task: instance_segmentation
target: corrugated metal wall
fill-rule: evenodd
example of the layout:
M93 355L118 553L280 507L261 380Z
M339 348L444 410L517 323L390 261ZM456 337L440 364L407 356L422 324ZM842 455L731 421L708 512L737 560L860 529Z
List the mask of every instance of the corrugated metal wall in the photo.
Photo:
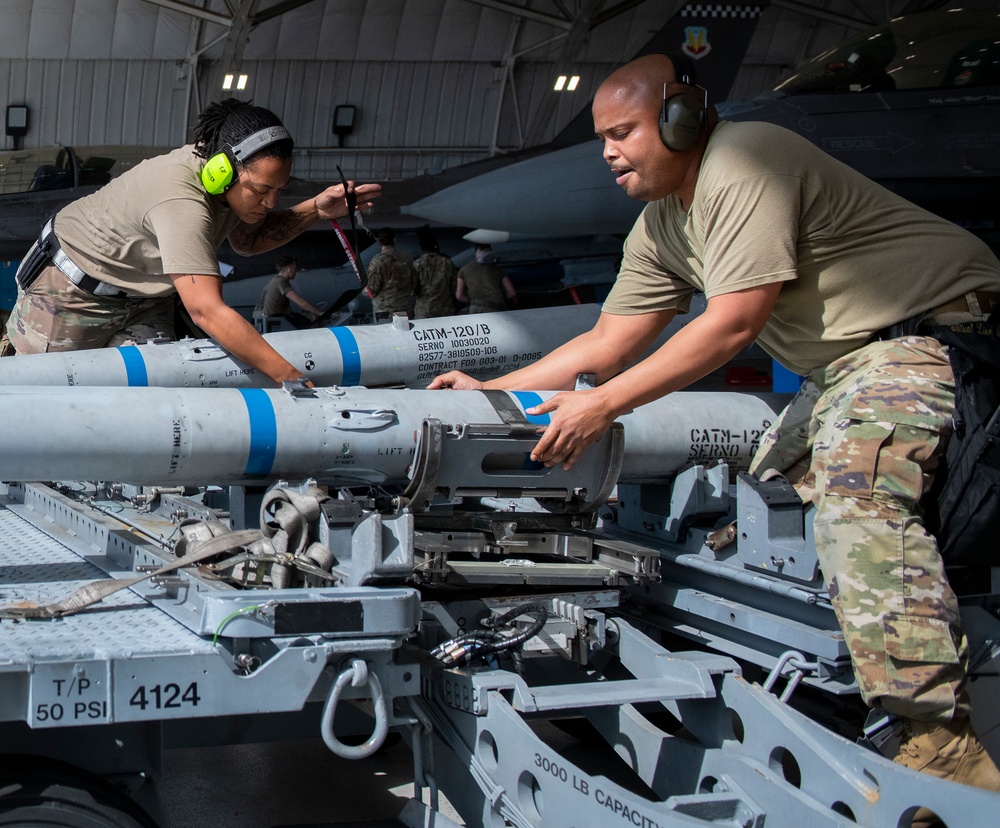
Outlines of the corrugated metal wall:
M571 69L583 78L576 93L554 95L551 87L562 58L569 18L585 5L581 0L511 0L507 9L489 8L469 0L316 0L254 27L238 68L251 77L245 96L278 112L293 133L301 150L295 172L302 177L331 178L337 162L354 178L391 180L445 168L488 155L495 139L497 150L520 148L524 133L540 144L552 138L586 106L599 82L646 43L681 5L675 0L604 4L624 12L589 32L572 51ZM225 96L217 86L226 27L142 0L0 0L0 105L28 104L32 124L23 146L124 144L174 146L187 141L199 106ZM875 12L852 0L806 0L773 4L764 9L732 95L746 98L772 87L795 65L857 30L849 22L884 16L907 6L907 0L889 0ZM344 102L359 107L356 129L340 150L331 128L333 108ZM186 0L185 5L222 18L230 14L226 0ZM190 94L188 78L195 54L199 56L197 94ZM504 58L516 54L513 86L505 85ZM816 19L800 11L810 4L833 20ZM514 13L523 7L534 19Z
M568 22L559 20L578 4L516 0L507 11L463 0L317 0L270 19L252 30L237 70L250 76L249 88L238 96L275 110L290 128L301 151L295 172L302 177L331 178L338 163L354 178L391 180L442 169L522 145L530 129L536 144L550 139L587 105L596 85L613 67L629 57L667 20L666 3L646 2L627 9L579 43L571 69L583 77L577 92L560 94L551 107L552 88ZM28 104L31 124L23 146L125 144L175 146L188 140L199 107L226 96L218 85L226 27L142 0L0 0L0 105ZM342 102L357 106L356 128L341 150L332 129L333 108ZM185 6L222 17L230 15L226 0L186 0ZM514 85L508 84L503 60L516 53ZM188 80L197 53L198 88L190 90ZM534 20L511 13L519 5L542 17ZM546 120L540 129L534 123L539 112Z
M441 169L489 155L501 88L498 70L491 65L450 62L363 62L258 63L247 67L254 78L254 100L281 113L288 123L296 123L296 144L305 154L296 172L307 177L307 171L326 178L336 162L360 178L393 179ZM553 79L551 64L521 65L515 87L522 116L529 124L551 91ZM610 64L603 67L590 66L575 96L562 96L547 131L550 138L574 117L581 101L588 102L595 88L612 68ZM337 139L332 133L333 111L339 103L357 106L354 133L346 138L343 150L337 149ZM504 115L497 143L501 150L520 147L508 89L503 99Z
M173 61L129 60L73 60L9 59L0 61L0 89L6 89L6 104L27 104L30 109L29 131L24 146L43 146L54 143L69 144L115 144L172 145L184 137L186 82L178 79L178 65Z
M240 69L252 78L244 96L275 111L291 129L301 152L295 174L304 177L329 177L338 162L350 176L392 180L489 156L501 87L501 71L489 63L446 62L316 61L244 61ZM148 60L0 59L0 89L6 89L6 103L24 103L30 107L30 131L24 146L124 144L174 146L191 139L185 117L187 93L186 65L176 61ZM520 64L514 89L526 124L531 122L551 91L553 72L551 63ZM614 65L587 65L578 91L560 97L546 133L550 138L566 125ZM333 110L339 103L357 106L356 128L341 151L332 129ZM520 146L508 86L498 147L512 149ZM203 105L228 94L208 86L217 73L204 66L201 98Z

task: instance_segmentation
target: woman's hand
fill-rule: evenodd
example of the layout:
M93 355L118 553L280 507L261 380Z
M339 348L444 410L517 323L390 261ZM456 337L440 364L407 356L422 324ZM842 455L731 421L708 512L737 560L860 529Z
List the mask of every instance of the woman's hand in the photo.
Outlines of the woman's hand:
M349 211L347 194L343 185L339 184L330 187L315 197L314 201L316 210L320 218L330 220L347 216ZM380 184L374 183L356 185L353 181L348 181L348 190L357 198L356 210L364 210L372 207L372 200L380 196L382 189Z

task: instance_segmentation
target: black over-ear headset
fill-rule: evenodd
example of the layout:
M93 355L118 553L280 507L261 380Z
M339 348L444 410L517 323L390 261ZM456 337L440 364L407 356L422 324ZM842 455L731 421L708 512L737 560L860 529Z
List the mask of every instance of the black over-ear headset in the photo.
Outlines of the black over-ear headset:
M704 93L701 98L689 92L681 92L667 97L668 83L664 83L663 105L659 125L661 140L668 149L674 151L684 151L693 146L706 123L707 111L707 91L696 85L693 62L685 56L669 54L668 58L672 61L678 83L700 89Z
M292 138L285 127L279 125L265 128L253 133L231 148L226 148L210 157L206 162L201 172L201 180L207 192L213 195L223 194L235 181L235 166L265 147L282 140Z

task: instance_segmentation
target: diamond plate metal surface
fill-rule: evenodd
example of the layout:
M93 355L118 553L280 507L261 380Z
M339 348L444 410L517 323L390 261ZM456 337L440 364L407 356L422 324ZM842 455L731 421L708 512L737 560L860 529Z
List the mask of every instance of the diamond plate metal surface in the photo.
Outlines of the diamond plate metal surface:
M0 621L0 668L44 660L129 658L138 656L213 653L211 642L201 638L130 590L124 590L110 596L100 603L76 615L56 620ZM0 505L0 605L24 601L45 603L63 598L91 581L107 577L103 571L10 509Z

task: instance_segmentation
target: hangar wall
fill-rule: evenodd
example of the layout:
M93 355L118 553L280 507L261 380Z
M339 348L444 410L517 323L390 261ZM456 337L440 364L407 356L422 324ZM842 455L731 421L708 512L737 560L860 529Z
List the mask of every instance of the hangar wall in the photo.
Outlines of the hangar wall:
M338 163L350 177L392 181L490 156L499 106L504 107L495 141L499 151L520 148L523 130L537 118L552 90L553 63L519 63L514 86L503 84L504 70L489 62L441 61L383 62L378 61L246 60L240 68L252 78L243 98L275 110L291 130L297 145L296 175L305 178L334 178ZM22 146L127 144L132 145L175 146L190 140L190 127L200 106L231 94L215 88L218 73L212 64L201 64L197 96L192 95L188 123L188 63L174 60L40 59L0 59L0 109L13 102L30 106L30 128ZM614 65L592 63L581 67L581 84L575 93L559 96L544 134L548 141L572 119ZM341 149L332 130L333 111L339 103L357 106L356 126Z
M250 77L249 87L236 95L274 109L290 127L301 150L297 175L330 178L337 162L352 176L393 180L550 140L585 106L601 80L660 28L670 13L655 2L619 10L573 47L569 64L563 38L570 24L545 9L523 17L465 0L347 0L335 3L309 3L282 13L252 29L237 69ZM192 16L142 0L0 0L0 108L21 103L30 106L30 127L22 146L127 144L173 146L186 142L200 107L225 95L218 84L227 28L212 20L226 18L231 4L213 0L178 5L192 10ZM358 106L357 127L341 150L331 128L334 107L345 102ZM555 75L567 72L582 77L576 92L553 95ZM191 73L197 73L197 86L189 85Z
M42 147L55 144L81 145L126 144L167 146L182 142L185 131L186 83L176 61L148 60L26 59L0 59L0 105L5 109L8 104L26 104L29 108L29 131L23 142L23 147Z

